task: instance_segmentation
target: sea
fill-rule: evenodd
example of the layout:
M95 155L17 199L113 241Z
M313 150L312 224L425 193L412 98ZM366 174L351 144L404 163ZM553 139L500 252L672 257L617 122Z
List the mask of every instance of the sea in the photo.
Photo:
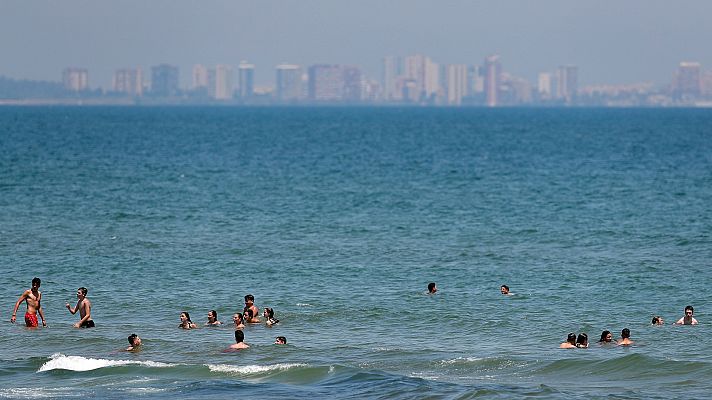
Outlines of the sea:
M458 108L383 107L0 107L0 398L207 399L239 398L448 399L701 399L712 391L712 109ZM258 308L273 307L278 325L250 324L243 330L250 349L224 352L234 341L233 313L242 311L246 294L253 294ZM21 321L26 307L21 304L16 325L9 322L14 304L35 276L41 278L42 304L48 328L27 329ZM75 302L77 287L87 287L96 329L73 329L79 318L64 307ZM617 339L624 328L631 329L632 347L599 345L601 331L610 330ZM590 348L559 349L569 332L588 333ZM698 326L673 326L687 305L694 305ZM180 312L188 312L200 329L179 330ZM143 338L140 352L125 352L132 332ZM208 310L216 310L223 326L204 327ZM437 283L437 294L425 294L429 281ZM664 317L664 326L650 325L655 314ZM286 336L287 346L273 344L276 336ZM501 295L501 284L509 285L512 296Z

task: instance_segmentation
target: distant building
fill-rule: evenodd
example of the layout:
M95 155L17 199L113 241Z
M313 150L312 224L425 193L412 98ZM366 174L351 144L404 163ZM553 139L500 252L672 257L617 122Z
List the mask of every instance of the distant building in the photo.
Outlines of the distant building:
M537 90L538 95L539 99L544 101L552 99L552 73L545 72L543 73L539 73L538 77Z
M239 97L242 99L248 99L254 96L254 76L255 66L244 61L242 61L238 66L238 85Z
M290 102L299 100L302 96L302 74L300 65L285 64L281 64L276 67L276 100L283 102Z
M191 90L200 90L202 89L207 90L209 82L209 72L207 67L203 65L194 65L192 72L192 83Z
M492 55L485 58L484 71L484 86L486 102L485 104L489 107L495 107L500 105L500 92L502 67L498 55Z
M151 93L155 96L168 97L177 95L179 92L179 71L178 67L166 64L160 64L162 65L155 66L151 68Z
M684 98L693 99L700 97L701 93L701 64L697 62L681 62L678 68L674 85L674 97L680 99Z
M572 104L576 99L578 84L578 67L573 65L560 66L557 73L557 98L564 100L566 104Z
M232 66L222 64L216 65L214 76L214 98L217 100L229 100L233 98L234 84L234 75Z
M65 89L70 91L77 92L88 90L88 70L84 68L69 67L71 68L67 68L63 71L62 78L63 85Z
M452 105L462 105L462 99L466 96L468 91L467 66L465 65L448 65L446 69L446 84L447 104Z
M114 92L125 94L130 96L139 97L143 95L143 74L141 68L131 69L129 68L116 70L114 74L112 87Z
M383 96L386 101L398 101L402 100L402 91L399 90L398 85L398 79L403 73L403 63L401 57L391 56L383 57L382 70L382 77L381 84L383 92Z
M309 67L308 72L308 96L311 101L323 102L327 101L344 102L357 102L361 100L362 88L362 77L360 69L352 66L330 65L321 64Z
M419 54L405 57L403 77L411 82L410 86L414 83L416 93L421 100L426 101L437 95L440 89L439 80L440 77L438 64L433 62L429 57ZM410 94L411 99L414 94Z

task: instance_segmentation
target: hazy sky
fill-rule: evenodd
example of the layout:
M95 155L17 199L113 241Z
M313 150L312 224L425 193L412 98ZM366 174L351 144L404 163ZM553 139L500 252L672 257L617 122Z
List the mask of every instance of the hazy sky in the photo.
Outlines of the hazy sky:
M485 56L492 53L500 54L504 70L534 82L538 72L553 70L561 64L578 64L580 84L649 82L664 84L670 81L678 63L684 60L701 62L704 69L712 69L712 0L493 0L489 1L461 0L253 0L118 0L114 1L84 0L0 0L0 74L14 78L60 80L62 69L68 66L88 67L91 87L109 88L113 71L118 68L140 66L149 72L152 65L170 63L180 67L181 81L188 84L192 66L199 63L210 65L221 63L237 65L241 59L255 63L257 84L273 84L274 66L281 62L301 64L331 63L360 65L371 78L380 79L380 59L386 55L426 54L439 63L481 64Z

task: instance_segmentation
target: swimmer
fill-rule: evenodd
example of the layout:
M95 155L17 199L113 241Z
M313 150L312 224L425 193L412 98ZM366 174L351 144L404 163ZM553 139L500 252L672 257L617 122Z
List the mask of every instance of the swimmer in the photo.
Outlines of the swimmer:
M685 316L681 318L673 324L680 325L694 325L698 324L698 322L694 317L693 318L694 310L693 306L689 305L684 308Z
M208 320L205 324L205 326L218 326L222 324L223 323L218 320L218 316L216 311L214 310L210 310L207 315Z
M142 342L140 337L134 333L128 336L128 341L130 346L125 350L128 351L136 351L140 349L139 346L140 346Z
M239 313L234 313L233 318L234 326L235 330L242 329L245 327L245 326L243 322L243 314Z
M17 310L22 302L26 303L25 323L27 327L34 328L38 327L37 313L41 317L43 327L47 327L47 325L41 305L42 294L39 290L41 283L40 278L36 277L32 279L31 285L31 289L25 290L18 299L14 307L10 322L15 324Z
M254 296L250 294L244 296L245 304L245 308L249 308L252 312L252 323L259 323L259 310L254 304ZM246 321L249 322L251 321Z
M227 350L229 351L232 350L237 350L249 348L250 346L244 342L244 334L242 330L236 330L234 334L236 343L231 345Z
M508 286L506 285L501 285L501 286L500 290L502 295L506 295L511 296L510 290Z
M285 345L287 344L287 340L285 336L277 336L275 341L274 344L281 345Z
M660 316L654 316L652 319L651 324L654 325L664 325L664 321L662 317Z
M258 317L254 316L253 311L253 310L246 307L243 311L243 319L245 323L260 323L260 321Z
M266 324L267 326L271 326L276 324L280 321L279 320L274 318L274 312L273 308L265 307L263 314L263 315L266 320Z
M612 333L610 331L606 330L604 330L603 332L602 330L601 336L599 342L600 344L613 343L612 337Z
M435 282L430 282L427 287L428 291L428 294L435 294L437 291L438 290L436 286Z
M621 339L616 343L620 346L629 346L633 344L634 343L630 338L630 331L628 328L624 328L621 333Z
M196 329L197 325L191 321L190 317L188 312L183 312L180 314L180 318L181 322L178 326L179 328L186 329Z
M563 349L577 348L576 347L576 342L577 338L576 334L572 332L568 334L567 339L565 342L561 343L559 347Z
M91 328L95 327L94 321L92 320L91 313L91 307L92 305L90 301L86 296L88 291L86 287L79 287L76 294L78 301L73 309L68 302L65 306L73 316L78 310L80 313L80 321L72 326L75 328Z
M586 333L582 333L578 335L575 346L576 345L577 348L588 348L589 344L588 341L588 337Z

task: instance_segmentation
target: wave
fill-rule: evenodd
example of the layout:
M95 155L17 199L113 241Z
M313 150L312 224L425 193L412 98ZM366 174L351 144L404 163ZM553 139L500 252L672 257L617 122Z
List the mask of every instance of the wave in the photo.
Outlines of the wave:
M241 374L245 375L250 374L255 374L276 371L285 371L293 368L306 367L309 365L301 363L281 363L283 364L265 365L255 365L239 366L220 364L205 364L211 372L230 373Z
M68 356L57 353L52 355L48 361L41 366L37 372L44 372L54 370L89 371L109 367L129 365L140 365L148 367L168 367L176 365L152 361L113 360L107 359L102 359L88 358L80 356Z

